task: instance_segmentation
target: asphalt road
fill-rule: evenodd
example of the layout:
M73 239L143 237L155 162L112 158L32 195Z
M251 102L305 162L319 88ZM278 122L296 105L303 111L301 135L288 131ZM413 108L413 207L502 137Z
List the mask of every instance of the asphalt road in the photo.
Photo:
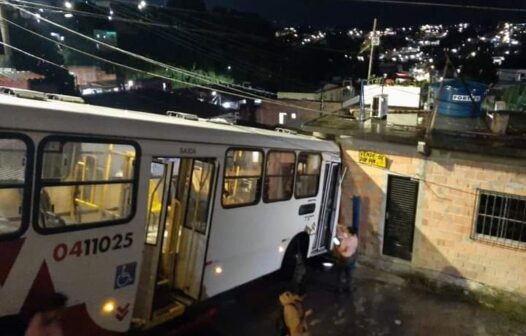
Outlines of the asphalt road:
M480 336L503 335L526 335L526 325L516 322L501 314L467 302L458 297L440 295L410 283L400 277L359 264L355 271L353 283L353 291L349 294L337 294L335 290L336 278L334 271L323 271L319 261L315 260L310 262L307 280L307 294L304 304L307 309L313 309L313 314L309 321L310 335L434 335L443 336L470 335ZM151 335L244 336L268 336L277 335L276 322L281 311L277 296L287 288L287 283L281 280L277 274L271 274L218 297L184 318L167 324L150 332Z

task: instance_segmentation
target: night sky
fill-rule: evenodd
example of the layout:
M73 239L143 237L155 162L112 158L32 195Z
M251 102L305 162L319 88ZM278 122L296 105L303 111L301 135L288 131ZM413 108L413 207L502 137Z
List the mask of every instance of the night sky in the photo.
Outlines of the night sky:
M526 22L526 13L508 12L499 12L487 10L462 9L378 3L370 3L356 2L352 0L206 0L208 8L221 7L232 8L240 11L257 13L279 25L310 25L320 27L342 26L346 27L370 25L375 15L383 26L399 26L426 23L453 23L460 22L483 23L490 23L506 20L518 22ZM418 0L421 1L473 5L502 7L526 9L526 0Z

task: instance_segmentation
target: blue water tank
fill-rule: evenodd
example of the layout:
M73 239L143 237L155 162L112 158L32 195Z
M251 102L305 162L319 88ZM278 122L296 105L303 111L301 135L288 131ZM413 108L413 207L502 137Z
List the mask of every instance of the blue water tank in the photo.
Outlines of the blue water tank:
M441 91L440 88L440 82L431 84L431 89L435 91L435 97L437 97L434 104L438 104L437 110L439 114L455 117L476 117L482 115L481 105L486 95L487 86L481 83L470 81L463 81L459 79L450 79L445 80Z

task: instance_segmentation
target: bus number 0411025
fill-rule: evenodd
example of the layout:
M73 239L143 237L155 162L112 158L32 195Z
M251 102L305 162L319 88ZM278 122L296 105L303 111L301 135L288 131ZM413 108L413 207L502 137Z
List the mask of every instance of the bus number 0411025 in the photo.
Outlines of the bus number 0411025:
M77 241L70 246L65 243L58 244L53 251L53 257L55 261L59 262L70 256L80 257L81 256L97 255L99 253L104 253L110 250L118 250L124 248L129 248L133 243L133 232L129 232L125 234L115 234L113 237L105 236L98 238L87 239L82 241Z

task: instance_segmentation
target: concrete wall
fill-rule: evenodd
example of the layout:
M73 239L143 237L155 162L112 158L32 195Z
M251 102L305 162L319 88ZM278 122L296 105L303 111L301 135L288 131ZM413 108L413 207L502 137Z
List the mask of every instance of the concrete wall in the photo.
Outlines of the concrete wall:
M337 87L325 88L318 92L277 92L277 99L301 100L316 101L320 101L323 93L323 100L329 102L342 102L354 96L354 89L350 86L345 86L341 87Z
M323 102L323 108L320 108L322 104L318 101L294 100L279 100L284 105L278 104L274 104L266 102L262 103L255 113L255 121L262 124L270 126L275 126L279 124L279 117L280 113L286 113L285 124L292 122L298 123L313 120L320 117L321 115L318 111L322 110L324 112L331 113L335 113L340 111L342 107L341 103L329 102ZM307 109L298 108L294 106L306 108ZM294 114L296 118L292 118Z
M73 73L76 79L76 84L80 86L86 86L93 82L102 81L116 81L116 74L109 74L102 70L98 67L94 66L69 66L68 70Z
M350 225L352 218L351 200L353 196L361 196L362 202L360 229L360 251L367 259L386 264L395 264L406 270L421 271L437 278L472 288L484 286L526 295L526 250L513 249L481 242L471 238L476 207L477 188L517 195L526 196L526 168L523 161L503 158L498 159L462 153L433 150L430 157L424 158L416 154L416 147L349 139L341 140L345 163L349 168L343 187L341 220ZM412 260L408 262L382 254L388 174L412 177L419 182L419 187ZM360 149L377 151L388 156L388 168L384 169L358 164L358 153Z
M366 105L371 105L373 97L382 94L388 95L388 105L391 107L420 108L421 104L421 88L414 86L388 85L383 86L376 84L371 85L366 85L364 88L364 101Z
M23 79L21 80L17 79L1 78L0 81L0 86L7 87L23 89L27 89L27 90L31 89L30 83L29 80L25 80Z

